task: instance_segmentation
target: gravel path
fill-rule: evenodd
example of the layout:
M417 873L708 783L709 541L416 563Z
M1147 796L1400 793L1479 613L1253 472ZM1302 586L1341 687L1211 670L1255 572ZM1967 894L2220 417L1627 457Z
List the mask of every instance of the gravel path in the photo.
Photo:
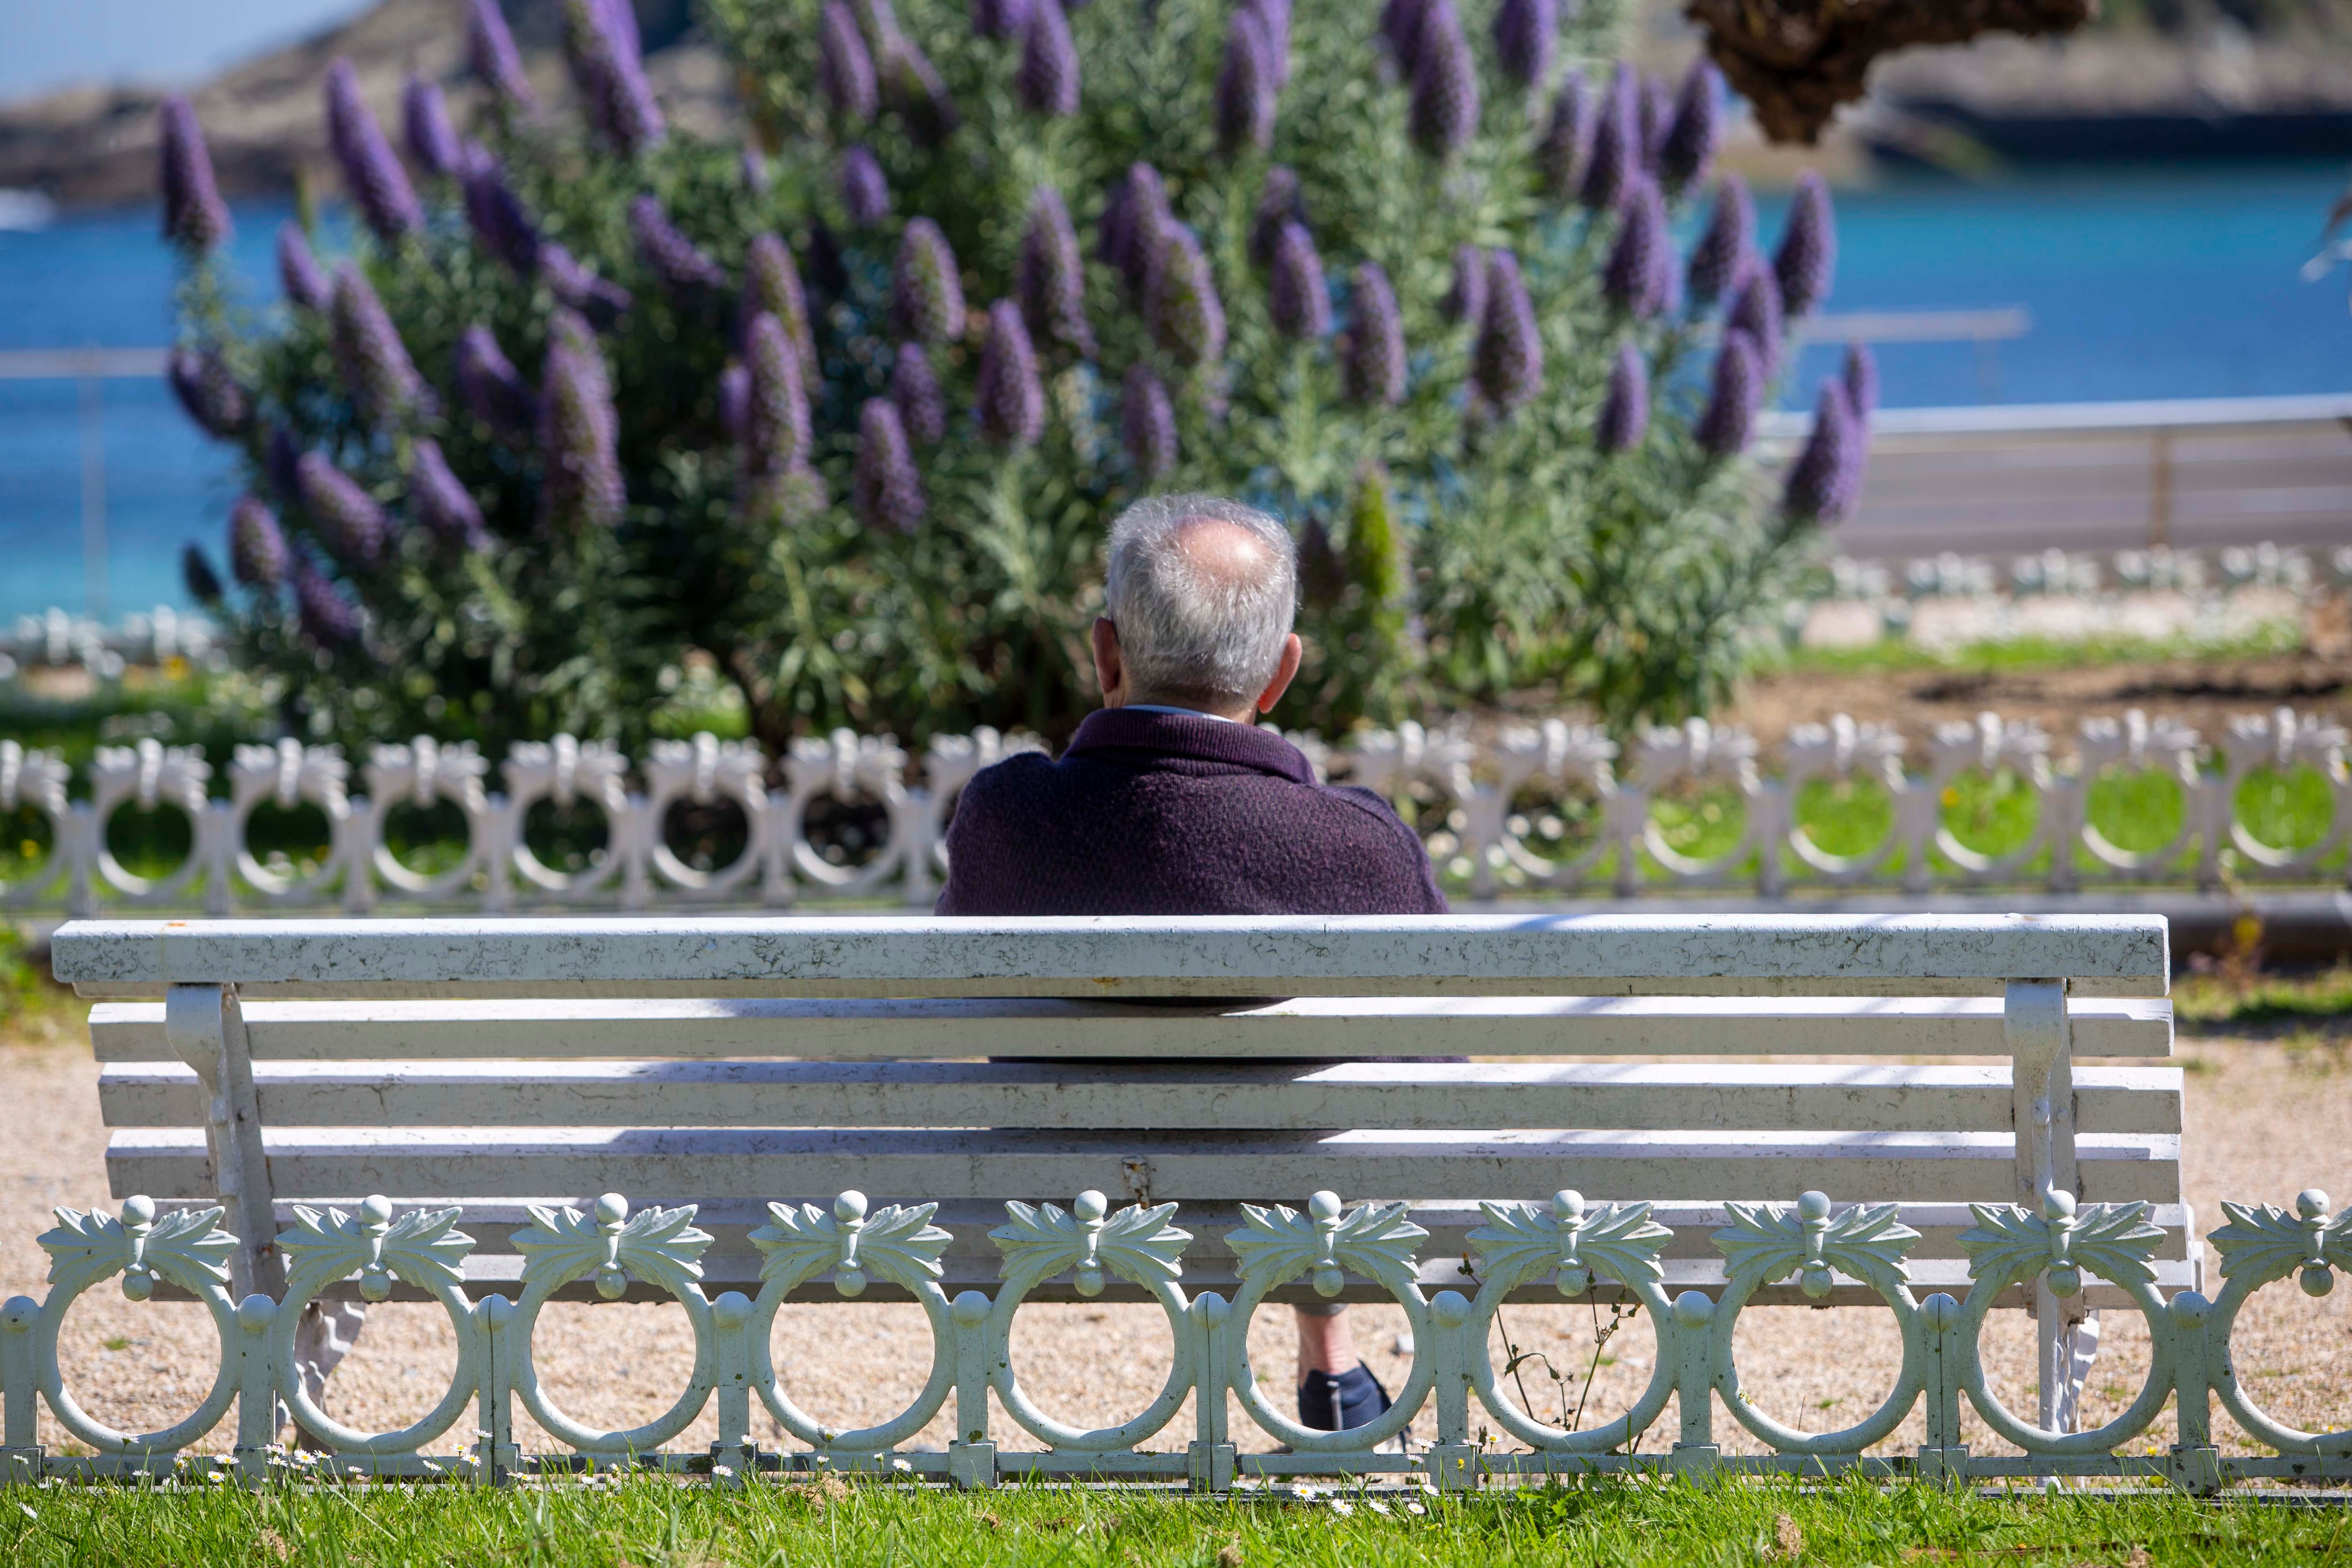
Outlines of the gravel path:
M2221 1224L2219 1197L2286 1204L2304 1186L2344 1186L2339 1152L2352 1145L2352 1078L2342 1049L2184 1040L2189 1088L2188 1190L2206 1232ZM65 1040L0 1045L0 1089L10 1132L0 1139L0 1295L41 1294L47 1259L35 1243L55 1205L109 1207L92 1061L85 1046ZM213 1334L202 1309L188 1303L132 1305L109 1281L75 1308L62 1335L67 1384L91 1414L121 1428L157 1430L203 1398ZM1889 1316L1871 1311L1771 1308L1744 1313L1738 1338L1743 1386L1766 1411L1811 1431L1844 1428L1867 1416L1894 1380L1900 1347ZM564 1412L599 1427L635 1425L657 1416L690 1369L690 1333L674 1307L556 1303L546 1312L538 1340L541 1386ZM1157 1307L1037 1304L1021 1314L1013 1349L1025 1385L1042 1409L1066 1422L1114 1425L1148 1405L1168 1375L1171 1340ZM802 1407L837 1429L879 1421L901 1409L928 1376L929 1335L913 1305L787 1306L777 1320L774 1359ZM2255 1300L2240 1322L2240 1375L2276 1417L2322 1430L2347 1419L2341 1392L2352 1386L2352 1290L2314 1301L2282 1282ZM431 1408L447 1385L454 1343L436 1307L406 1305L373 1309L361 1345L332 1382L328 1408L340 1419L375 1430L403 1425ZM1510 1307L1504 1321L1519 1349L1543 1354L1522 1374L1530 1403L1547 1416L1582 1399L1588 1425L1629 1406L1652 1372L1654 1341L1637 1318L1612 1339L1588 1391L1581 1381L1595 1343L1591 1309L1564 1305ZM2147 1366L2147 1337L2136 1314L2106 1313L2106 1339L2086 1397L2086 1418L2104 1422L2131 1403ZM1995 1392L2014 1409L2032 1412L2032 1328L2020 1312L1996 1316ZM1401 1311L1359 1308L1356 1330L1374 1370L1392 1390L1408 1370ZM1265 1383L1284 1390L1296 1379L1287 1313L1265 1312L1253 1326L1250 1352ZM1181 1449L1192 1429L1189 1404L1151 1445ZM1717 1430L1727 1448L1753 1452L1759 1446L1719 1411ZM709 1409L672 1447L701 1447L716 1435ZM1885 1446L1897 1452L1920 1441L1917 1412ZM2133 1450L2171 1442L2168 1412ZM949 1433L937 1421L911 1447L943 1447ZM792 1446L754 1406L761 1440ZM59 1446L64 1436L45 1410L41 1441ZM1971 1417L1971 1446L2000 1450ZM524 1431L526 1451L555 1446L533 1429ZM1542 1375L1545 1363L1572 1375L1564 1386ZM470 1438L469 1414L444 1442ZM1672 1440L1671 1412L1649 1446ZM204 1446L223 1448L231 1439L220 1429Z

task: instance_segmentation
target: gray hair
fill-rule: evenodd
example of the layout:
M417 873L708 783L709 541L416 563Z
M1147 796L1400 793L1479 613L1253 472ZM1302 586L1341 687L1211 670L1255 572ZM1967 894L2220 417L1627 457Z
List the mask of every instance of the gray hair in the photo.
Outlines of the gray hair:
M1115 522L1110 532L1105 614L1114 623L1134 695L1189 706L1232 706L1253 701L1275 677L1293 622L1297 596L1297 551L1289 530L1272 515L1205 493L1151 497L1130 506ZM1255 538L1266 558L1264 570L1229 577L1206 569L1185 545L1184 529L1202 520L1233 524Z

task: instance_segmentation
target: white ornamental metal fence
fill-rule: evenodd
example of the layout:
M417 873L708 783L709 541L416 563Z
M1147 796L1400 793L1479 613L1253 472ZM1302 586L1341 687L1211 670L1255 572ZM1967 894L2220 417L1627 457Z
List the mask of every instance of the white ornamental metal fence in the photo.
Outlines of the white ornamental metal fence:
M1407 724L1336 745L1292 735L1320 773L1387 794L1420 829L1449 884L1471 895L1655 893L1746 885L1772 899L1809 887L1900 891L2034 885L2062 894L2101 883L2328 883L2346 879L2352 802L2343 725L2284 707L2235 717L2218 737L2137 712L2084 721L2068 756L2039 724L1990 715L1937 727L1916 752L1895 728L1846 718L1795 727L1779 748L1777 771L1750 734L1698 721L1639 736L1626 750L1601 730L1555 721L1481 731ZM284 742L236 747L221 797L202 748L147 741L100 748L79 783L58 754L0 739L0 811L43 818L50 841L0 882L0 909L89 916L108 906L198 908L210 915L329 904L362 915L384 903L436 908L784 906L810 897L931 904L945 871L944 836L960 789L977 770L1039 742L985 731L934 739L919 768L895 740L842 732L796 742L776 769L755 744L705 736L657 743L635 762L613 745L568 737L515 745L498 768L472 745L422 738L371 750L359 793L341 748ZM184 812L192 847L175 867L133 871L108 847L111 819L127 807ZM1948 820L1951 802L1972 774L2030 797L2032 826L2005 844L1973 843ZM1816 782L1883 791L1884 829L1873 844L1827 843L1798 808ZM2169 823L2155 834L2126 833L2086 809L2099 779L2154 774L2177 792ZM2239 808L2247 781L2264 769L2325 804L2299 841L2270 842ZM396 853L390 827L403 810L446 805L463 815L463 840L438 867L420 870ZM590 809L602 819L603 845L562 867L534 852L529 823L540 805ZM316 861L299 863L255 846L255 814L308 805L324 815L326 838ZM742 850L725 864L691 863L671 843L674 807L731 815ZM1727 824L1695 853L1668 821L1699 796Z
M945 1295L936 1206L773 1205L751 1239L765 1257L758 1295L704 1293L695 1207L639 1209L608 1193L589 1210L539 1207L513 1239L524 1260L517 1295L468 1293L459 1208L395 1210L372 1197L353 1213L301 1207L278 1241L289 1267L285 1295L233 1298L219 1207L164 1211L136 1197L117 1216L58 1209L47 1301L17 1296L0 1307L5 1422L0 1480L216 1475L257 1482L273 1474L282 1404L323 1448L302 1461L321 1475L485 1481L621 1466L704 1473L723 1485L815 1469L908 1473L971 1489L1025 1475L1185 1479L1195 1490L1224 1490L1242 1477L1403 1475L1458 1491L1493 1477L1655 1471L1699 1479L1753 1473L1906 1475L1944 1483L2053 1475L2139 1479L2209 1493L2238 1480L2352 1479L2352 1431L2298 1431L2263 1411L2236 1373L2231 1335L2250 1297L2291 1274L2313 1296L2352 1263L2352 1222L2312 1190L2294 1207L2224 1204L2228 1223L2210 1237L2225 1285L2218 1297L2158 1291L2152 1261L2162 1237L2141 1204L1972 1205L1968 1293L1915 1295L1905 1256L1918 1238L1891 1205L1732 1203L1711 1239L1726 1264L1721 1293L1665 1293L1663 1255L1674 1234L1641 1202L1486 1202L1465 1289L1423 1291L1415 1250L1427 1236L1402 1202L1354 1206L1317 1192L1304 1208L1244 1207L1244 1224L1224 1239L1240 1265L1234 1298L1181 1287L1186 1232L1172 1204L1111 1210L1095 1191L1063 1207L1006 1203L997 1289ZM2145 1320L2151 1350L2146 1383L2120 1416L2089 1432L2044 1428L2007 1409L1989 1386L1981 1331L1997 1297L2039 1278L2063 1297L2102 1281L2126 1292ZM1416 1358L1392 1409L1372 1425L1334 1434L1299 1427L1262 1396L1246 1349L1249 1319L1271 1291L1302 1277L1333 1298L1351 1275L1391 1295L1409 1318ZM1791 1279L1814 1299L1859 1283L1884 1300L1904 1343L1896 1385L1869 1417L1840 1431L1808 1434L1769 1415L1742 1388L1734 1353L1737 1319L1759 1290ZM209 1392L189 1417L159 1433L118 1432L82 1411L64 1385L58 1350L62 1322L79 1296L116 1275L134 1302L169 1285L207 1305L223 1349ZM1113 1275L1149 1294L1167 1313L1175 1350L1165 1386L1132 1420L1089 1430L1057 1422L1024 1390L1008 1349L1023 1298L1054 1278L1097 1295ZM675 1298L695 1337L693 1373L666 1414L629 1430L596 1430L561 1410L535 1375L533 1333L544 1302L580 1280L611 1301L636 1281ZM381 1301L401 1282L442 1304L459 1346L449 1387L427 1415L396 1432L354 1430L318 1407L297 1368L295 1331L307 1303L352 1280L362 1298ZM922 1304L934 1343L925 1386L895 1417L856 1430L834 1430L802 1409L770 1349L773 1317L788 1294L826 1279L845 1298L885 1280ZM1489 1348L1489 1326L1507 1295L1547 1285L1570 1299L1602 1293L1638 1301L1657 1351L1647 1387L1624 1415L1587 1430L1551 1425L1513 1401ZM719 1437L702 1453L666 1448L715 1400ZM2223 1454L2215 1439L2214 1405L2270 1454ZM2125 1452L2171 1403L2179 1441L2161 1451ZM1925 1442L1910 1453L1871 1453L1924 1405ZM563 1448L525 1456L515 1438L518 1406ZM943 1452L908 1446L952 1402L955 1438ZM801 1448L761 1448L750 1429L755 1401ZM235 1446L226 1455L187 1455L236 1406ZM89 1453L49 1452L38 1440L38 1405ZM1194 1418L1185 1448L1149 1450L1190 1396ZM1725 1454L1726 1416L1769 1451ZM1427 1414L1435 1441L1409 1441ZM1279 1448L1249 1448L1251 1425Z

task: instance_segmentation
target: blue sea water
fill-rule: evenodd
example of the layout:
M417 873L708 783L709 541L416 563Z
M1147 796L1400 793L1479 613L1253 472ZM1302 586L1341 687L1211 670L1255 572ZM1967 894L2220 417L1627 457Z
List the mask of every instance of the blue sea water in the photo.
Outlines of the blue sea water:
M2034 324L2027 338L2000 344L1989 365L1969 344L1892 344L1879 350L1885 402L1899 406L2244 396L2352 390L2352 321L2343 274L2314 285L2298 276L2345 171L2315 164L2031 170L1987 185L1919 177L1838 193L1840 255L1832 312L2026 308ZM185 541L201 540L217 561L235 478L231 465L194 430L160 383L116 380L103 385L110 612L184 601L177 559ZM170 340L173 268L149 210L73 215L37 234L0 233L0 349L153 345ZM72 382L0 382L0 619L58 604L78 612L90 605L82 569L79 395ZM257 303L276 294L270 245L283 205L241 204L232 256ZM1837 350L1816 347L1803 354L1786 396L1801 405ZM1783 204L1767 198L1760 215L1767 241L1778 235Z

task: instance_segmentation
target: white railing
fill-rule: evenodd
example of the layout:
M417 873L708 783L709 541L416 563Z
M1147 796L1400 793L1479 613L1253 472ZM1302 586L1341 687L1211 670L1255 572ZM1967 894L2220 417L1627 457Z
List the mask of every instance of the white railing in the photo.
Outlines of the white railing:
M1893 728L1843 718L1791 731L1770 774L1761 747L1745 731L1695 723L1640 736L1622 771L1620 745L1600 730L1554 721L1475 736L1465 726L1370 732L1339 747L1294 736L1319 771L1381 791L1412 815L1448 883L1476 897L1605 892L1619 895L1745 885L1771 899L1810 888L1897 891L2034 885L2063 894L2098 884L2340 882L2352 810L2343 726L2284 708L2239 717L2210 742L2173 720L2137 714L2084 721L2069 758L2040 726L1988 714L1930 734L1920 770L1906 770L1907 741ZM437 908L786 906L806 897L931 903L945 872L945 832L959 790L976 770L1037 742L986 731L933 741L918 778L894 741L846 733L794 743L777 786L757 745L712 738L657 743L635 767L614 746L564 737L513 747L493 791L490 763L471 744L376 746L365 766L365 794L349 792L351 767L339 749L284 742L236 748L226 799L211 798L212 767L199 749L157 742L99 749L77 800L72 770L56 755L0 739L0 812L28 810L47 820L52 843L37 865L0 883L0 908L91 915L105 906L202 908L206 914L330 904L364 914L383 902ZM2235 802L2249 777L2263 769L2314 771L2330 811L2324 829L2302 845L2265 843L2241 818ZM2115 772L2162 774L2179 792L2179 818L2163 843L2124 848L2086 809L2092 783ZM1946 821L1947 798L1968 776L2005 774L2032 798L2032 831L1995 852L1970 844ZM1884 793L1887 827L1874 845L1825 848L1797 810L1801 791L1817 781L1864 783ZM110 820L131 805L184 812L194 847L176 867L152 876L128 870L107 847ZM593 808L604 821L604 844L576 871L551 867L531 850L526 824L541 802ZM428 873L395 855L386 828L402 808L453 804L465 819L464 852ZM740 813L743 851L726 865L688 865L666 839L672 807L727 803ZM249 838L257 810L310 804L324 814L329 838L307 870L256 850ZM1710 853L1687 855L1660 815L1663 801L1696 800L1725 820ZM845 847L810 818L824 801L865 815L878 841Z
M116 1216L59 1209L46 1301L17 1296L0 1307L5 1412L0 1481L224 1472L257 1482L272 1473L280 1400L327 1451L310 1461L319 1474L485 1480L611 1466L704 1472L721 1484L814 1469L902 1471L977 1488L1019 1475L1185 1478L1195 1490L1223 1490L1239 1476L1418 1474L1443 1490L1469 1490L1486 1476L1627 1471L1908 1475L1945 1482L2030 1475L2150 1478L2208 1492L2236 1479L2352 1478L2352 1431L2303 1432L2269 1416L2237 1379L2230 1342L2240 1311L2257 1290L2293 1274L2315 1297L2352 1261L2352 1216L2331 1216L2326 1193L2307 1191L2294 1209L2224 1204L2229 1223L2210 1236L2225 1284L2218 1298L2156 1288L2157 1228L2143 1204L1971 1205L1967 1294L1915 1296L1905 1255L1919 1239L1893 1205L1730 1204L1711 1239L1726 1263L1722 1291L1665 1294L1663 1256L1673 1235L1645 1203L1485 1202L1465 1291L1423 1291L1415 1251L1427 1236L1402 1202L1347 1207L1325 1191L1299 1210L1250 1207L1225 1242L1240 1264L1234 1297L1181 1288L1187 1232L1171 1204L1109 1211L1100 1192L1080 1193L1071 1208L1007 1203L996 1291L946 1295L935 1204L869 1209L854 1191L832 1206L774 1204L750 1239L764 1257L758 1294L705 1295L695 1207L638 1210L608 1193L591 1210L538 1208L512 1239L524 1259L518 1295L468 1295L459 1208L395 1212L375 1197L353 1213L302 1208L277 1242L290 1270L285 1296L233 1298L219 1207L160 1212L136 1197ZM1989 1387L1980 1331L1998 1297L2037 1279L2063 1297L2102 1281L2126 1294L2146 1321L2151 1353L2146 1384L2120 1416L2090 1432L2040 1427L2006 1408ZM1896 1385L1873 1415L1843 1431L1807 1434L1764 1413L1742 1389L1733 1354L1738 1316L1759 1290L1790 1279L1816 1301L1859 1283L1892 1311L1905 1347ZM1350 1274L1391 1296L1408 1316L1416 1356L1392 1409L1372 1425L1334 1434L1303 1428L1267 1404L1248 1360L1247 1326L1270 1292L1305 1276L1321 1296L1338 1297ZM1175 1348L1168 1382L1145 1410L1119 1426L1084 1430L1055 1421L1023 1391L1008 1347L1024 1296L1066 1273L1080 1295L1099 1294L1111 1275L1145 1292L1167 1312ZM65 1387L57 1347L63 1319L79 1295L116 1274L134 1302L172 1286L208 1306L223 1349L209 1395L187 1419L155 1434L121 1433L83 1412ZM825 1278L846 1298L881 1279L914 1296L927 1313L934 1346L926 1386L896 1417L855 1431L830 1430L798 1406L769 1349L774 1314L790 1293ZM665 1415L628 1430L595 1430L559 1409L535 1377L533 1335L541 1307L562 1288L585 1279L608 1301L637 1282L676 1298L696 1340L694 1373ZM359 1432L320 1411L297 1372L294 1333L307 1304L353 1278L363 1300L384 1301L399 1281L441 1302L459 1344L450 1386L428 1415L397 1432ZM1600 1293L1637 1301L1656 1343L1649 1385L1626 1414L1586 1431L1551 1425L1513 1402L1489 1349L1489 1328L1507 1296L1548 1283L1567 1299ZM665 1449L715 1398L719 1437L706 1454ZM2213 1437L2214 1402L2269 1456L2223 1456ZM2163 1453L2121 1453L2173 1402L2179 1441ZM1913 1454L1870 1454L1923 1402L1926 1440ZM514 1437L518 1404L568 1452L525 1457ZM226 1457L184 1457L236 1404L236 1446ZM907 1447L953 1398L956 1437L945 1452ZM755 1400L803 1449L762 1450L749 1429ZM1193 1436L1181 1452L1146 1449L1193 1395ZM1281 1450L1247 1452L1230 1426L1227 1395ZM88 1454L49 1453L37 1440L39 1403ZM1719 1413L1770 1450L1758 1457L1720 1451ZM1432 1409L1435 1442L1382 1452ZM429 1453L469 1413L475 1441ZM1981 1452L1988 1437L2021 1452Z

